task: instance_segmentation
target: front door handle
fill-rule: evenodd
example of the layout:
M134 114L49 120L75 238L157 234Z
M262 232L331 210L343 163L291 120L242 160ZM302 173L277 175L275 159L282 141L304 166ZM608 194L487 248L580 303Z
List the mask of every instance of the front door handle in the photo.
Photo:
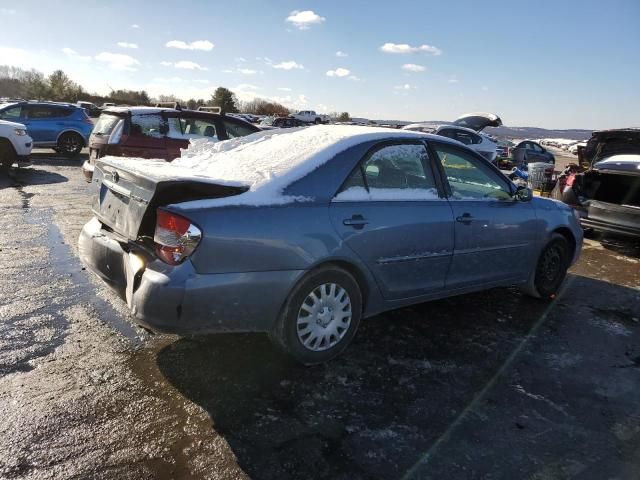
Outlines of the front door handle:
M362 215L358 214L354 214L351 218L343 220L343 225L352 227L359 230L360 229L364 228L365 225L369 223Z
M471 224L473 220L473 216L469 213L465 213L461 216L456 217L456 221L464 224L467 225Z

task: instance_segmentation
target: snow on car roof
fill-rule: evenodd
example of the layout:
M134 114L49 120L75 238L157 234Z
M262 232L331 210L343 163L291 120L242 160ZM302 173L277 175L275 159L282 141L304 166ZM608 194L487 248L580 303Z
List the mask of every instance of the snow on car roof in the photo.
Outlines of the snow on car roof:
M360 143L375 140L428 138L424 133L403 130L358 126L320 125L282 130L271 130L216 143L203 139L192 141L188 149L182 151L182 156L171 163L160 161L138 159L134 160L114 157L105 157L108 164L157 179L182 178L200 179L208 182L231 186L246 186L249 190L236 196L182 203L179 208L201 208L226 205L272 205L304 200L282 194L285 188L318 168L341 152Z

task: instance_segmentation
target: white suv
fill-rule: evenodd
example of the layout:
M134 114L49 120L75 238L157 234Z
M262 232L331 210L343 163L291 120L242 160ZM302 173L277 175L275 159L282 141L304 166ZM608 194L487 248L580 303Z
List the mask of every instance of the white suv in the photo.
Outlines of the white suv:
M0 169L7 169L12 166L14 162L27 161L32 149L33 143L32 139L27 133L25 125L18 123L2 120L0 120Z

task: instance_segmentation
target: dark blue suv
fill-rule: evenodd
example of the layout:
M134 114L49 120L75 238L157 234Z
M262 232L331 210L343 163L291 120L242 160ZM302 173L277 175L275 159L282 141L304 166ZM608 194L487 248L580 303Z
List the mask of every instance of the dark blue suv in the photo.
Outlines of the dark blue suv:
M0 119L17 122L26 125L28 135L32 137L35 148L50 147L59 153L69 157L73 157L80 153L83 147L87 145L90 134L93 128L93 123L86 113L84 109L72 104L62 103L20 101L0 104Z

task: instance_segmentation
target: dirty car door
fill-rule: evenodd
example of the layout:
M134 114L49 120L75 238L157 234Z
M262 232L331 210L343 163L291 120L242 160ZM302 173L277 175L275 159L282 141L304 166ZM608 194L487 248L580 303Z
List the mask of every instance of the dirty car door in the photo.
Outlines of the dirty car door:
M530 202L523 202L513 199L511 186L505 177L472 152L454 145L437 142L429 142L439 161L450 191L448 198L455 221L455 249L450 271L447 277L446 286L451 289L506 280L519 280L527 277L530 267L538 229L534 208Z
M446 200L439 193L424 143L387 143L374 147L363 159L352 173L332 202L330 209L332 223L342 239L368 267L376 279L385 298L392 300L417 296L443 288L452 253L453 243L453 222L451 210Z

